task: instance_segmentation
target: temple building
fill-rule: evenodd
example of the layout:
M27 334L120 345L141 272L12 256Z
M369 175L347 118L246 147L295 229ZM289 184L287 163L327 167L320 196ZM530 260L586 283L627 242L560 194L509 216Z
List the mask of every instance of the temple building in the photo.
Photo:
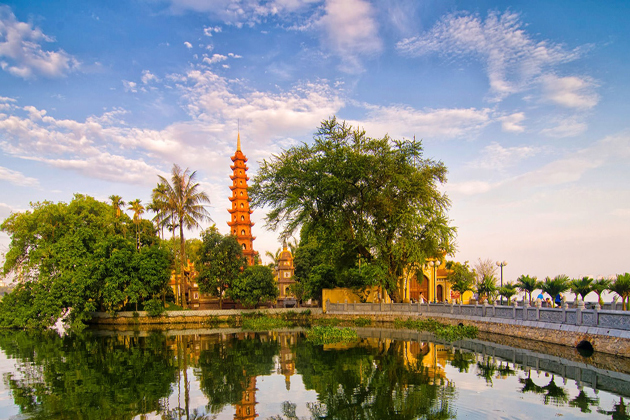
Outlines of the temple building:
M235 153L231 158L233 165L229 167L232 169L233 173L230 177L232 181L230 188L233 195L229 198L232 203L232 207L227 211L231 214L231 219L228 223L232 234L235 235L242 248L249 265L255 264L257 259L257 253L253 248L253 242L255 238L252 234L253 224L250 217L253 212L250 208L247 187L248 178L247 173L248 168L246 164L247 159L241 150L240 132L237 138L237 149Z
M277 283L279 291L277 302L278 307L295 306L297 303L294 297L289 291L289 287L295 283L294 274L293 256L291 252L287 247L286 240L283 243L283 249L279 257L276 271L277 279Z

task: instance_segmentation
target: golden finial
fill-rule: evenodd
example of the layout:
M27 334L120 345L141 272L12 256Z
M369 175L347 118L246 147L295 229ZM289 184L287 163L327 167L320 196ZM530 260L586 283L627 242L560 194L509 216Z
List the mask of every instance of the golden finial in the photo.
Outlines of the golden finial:
M241 149L240 132L239 132L237 136L237 151L240 151Z

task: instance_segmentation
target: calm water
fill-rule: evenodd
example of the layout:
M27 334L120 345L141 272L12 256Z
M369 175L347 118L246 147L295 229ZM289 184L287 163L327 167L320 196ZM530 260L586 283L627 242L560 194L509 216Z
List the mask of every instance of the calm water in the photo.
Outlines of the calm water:
M163 419L386 419L511 418L515 419L578 418L630 419L625 402L630 393L629 375L622 369L629 360L604 357L591 367L577 356L567 358L473 340L452 345L432 342L421 334L381 330L361 330L362 339L354 345L323 346L310 344L300 332L241 333L235 330L218 332L194 330L177 334L88 332L78 336L61 338L53 334L35 335L22 332L0 332L0 370L3 376L0 391L0 418Z

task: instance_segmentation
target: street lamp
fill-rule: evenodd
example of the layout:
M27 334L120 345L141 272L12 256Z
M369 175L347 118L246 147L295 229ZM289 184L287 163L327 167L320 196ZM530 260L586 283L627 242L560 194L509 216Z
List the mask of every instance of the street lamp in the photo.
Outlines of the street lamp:
M503 287L503 267L507 265L507 262L505 261L500 261L496 262L496 265L500 267L501 276L500 281L500 287ZM501 306L503 303L503 296L501 296Z
M429 264L432 268L433 269L434 289L434 303L437 303L437 270L440 264L441 264L439 260L435 261L430 261Z

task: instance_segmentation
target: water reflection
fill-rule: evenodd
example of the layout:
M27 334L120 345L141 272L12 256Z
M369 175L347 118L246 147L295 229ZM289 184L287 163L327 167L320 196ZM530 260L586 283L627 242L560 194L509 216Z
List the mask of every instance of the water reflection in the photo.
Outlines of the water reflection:
M519 418L519 411L529 410L528 417L534 417L537 410L548 415L551 406L563 417L597 416L601 418L629 419L628 410L623 398L630 393L629 375L555 358L477 341L461 342L456 345L433 342L420 334L412 339L402 339L394 333L365 336L358 343L321 346L309 343L299 331L252 333L225 331L212 333L182 331L176 334L150 333L89 333L63 338L50 333L0 332L0 348L6 357L14 360L14 367L3 373L4 397L10 392L14 406L0 408L0 417L5 418L19 413L30 418L73 418L252 419L259 417L276 420L315 419L447 419L465 415L484 416L503 400L510 418ZM594 387L583 386L585 377Z

